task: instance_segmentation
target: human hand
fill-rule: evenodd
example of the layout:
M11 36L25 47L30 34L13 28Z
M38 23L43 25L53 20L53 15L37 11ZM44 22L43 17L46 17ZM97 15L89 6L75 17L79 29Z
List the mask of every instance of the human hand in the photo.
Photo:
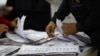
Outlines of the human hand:
M75 34L77 31L76 27L76 23L63 23L62 28L64 34L68 35Z
M46 31L49 37L54 37L54 31L56 27L56 24L52 21L47 25L46 30Z
M3 32L7 32L9 29L9 27L8 26L4 24L0 24L0 36Z
M12 21L11 22L10 26L14 28L17 28L17 23L18 17L16 18Z

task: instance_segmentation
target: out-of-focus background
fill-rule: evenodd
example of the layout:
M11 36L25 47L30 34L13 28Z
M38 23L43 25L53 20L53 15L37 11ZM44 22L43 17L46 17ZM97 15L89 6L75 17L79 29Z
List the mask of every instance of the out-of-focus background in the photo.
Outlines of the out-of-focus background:
M6 0L0 0L0 7L4 6L6 4Z

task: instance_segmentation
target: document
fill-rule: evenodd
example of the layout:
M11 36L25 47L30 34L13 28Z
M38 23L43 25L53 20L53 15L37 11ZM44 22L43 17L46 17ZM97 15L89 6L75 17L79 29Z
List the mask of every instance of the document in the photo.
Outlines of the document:
M63 36L65 35L57 37L58 40L61 40L67 42L71 42L76 43L78 42L74 39L75 37L71 35L69 36L65 36L67 35Z
M27 39L28 38L30 40L35 41L42 40L40 39L48 38L48 34L47 36L46 32L43 32L31 30L24 30L27 32L24 32ZM29 31L30 31L30 32L29 33Z
M33 54L52 54L57 53L55 54L68 53L79 53L79 45L68 45L60 46L62 45L56 46L37 46L27 45L23 45L19 51L17 53L18 55L22 55Z
M2 55L7 56L9 55L7 54L13 53L13 52L18 50L20 47L18 46L14 46L4 45L0 45L0 56L4 56Z
M24 34L26 38L24 38L20 36L17 34L9 32L6 33L6 36L10 39L17 42L26 43L32 43L33 42L35 44L42 44L49 41L53 40L55 38L49 38L47 34L45 33L47 32L42 32L31 30L24 30ZM28 39L28 40L27 41L27 39Z
M33 30L29 29L31 30L24 30L23 25L24 27L24 23L26 16L23 15L20 20L19 18L17 24L18 28L15 29L15 32L17 35L15 39L13 38L9 38L15 40L16 41L19 40L21 42L25 42L26 41L27 42L35 42L40 40L45 39L46 42L46 39L44 38L48 38L48 36L46 32L42 32ZM9 32L8 35L9 37ZM13 36L15 36L14 34ZM17 39L18 40L16 40L16 39ZM48 40L47 39L47 41L48 41ZM43 42L43 41L42 40L42 42ZM24 41L24 40L25 40L25 41Z
M25 43L29 43L31 41L26 40L28 39L23 38L16 34L9 32L6 33L7 39L8 37L11 41L12 40L16 42Z
M26 16L23 15L20 20L19 18L17 24L17 26L19 27L15 28L15 33L19 35L24 38L25 38L24 31L23 29L24 23Z
M16 34L8 32L6 35L8 38L14 41L19 42L28 43L29 42L25 36L23 28L24 23L26 16L24 15L20 18L22 19L18 18L17 26L19 27L15 28L15 30L14 30Z
M63 32L62 28L61 28L63 24L62 24L61 20L57 19L56 23L58 32L61 32L59 33L63 34Z

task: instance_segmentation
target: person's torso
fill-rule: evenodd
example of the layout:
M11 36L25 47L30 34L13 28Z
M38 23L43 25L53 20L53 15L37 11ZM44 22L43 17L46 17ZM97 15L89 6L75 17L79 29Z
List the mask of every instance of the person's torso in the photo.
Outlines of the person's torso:
M51 9L49 8L50 6L48 2L45 1L47 0L15 0L14 8L17 9L28 11L32 11L30 12L35 11L48 11L46 10Z

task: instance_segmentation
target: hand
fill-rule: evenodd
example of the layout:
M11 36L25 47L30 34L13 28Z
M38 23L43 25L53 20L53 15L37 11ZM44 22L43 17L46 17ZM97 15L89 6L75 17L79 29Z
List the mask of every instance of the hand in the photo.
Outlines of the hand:
M46 30L46 31L49 37L53 37L54 35L54 31L56 27L56 24L52 21L47 25Z
M76 27L76 23L63 23L62 29L64 34L68 35L75 34L77 31Z
M9 30L8 26L7 26L4 24L0 24L0 36L3 32L7 32Z
M17 22L18 18L16 18L12 21L11 22L10 26L14 28L17 28Z

